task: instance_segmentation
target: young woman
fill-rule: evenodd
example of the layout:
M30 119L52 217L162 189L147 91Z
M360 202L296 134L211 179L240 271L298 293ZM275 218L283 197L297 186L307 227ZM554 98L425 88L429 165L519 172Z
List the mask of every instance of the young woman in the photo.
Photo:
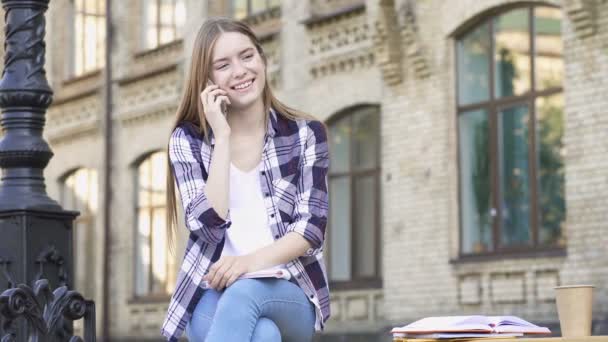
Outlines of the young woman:
M260 44L251 29L241 22L223 18L207 20L202 26L195 41L191 66L182 100L177 111L177 121L169 140L168 213L168 226L171 237L177 220L174 181L178 186L185 216L185 224L189 231L189 240L162 331L169 341L176 341L185 329L190 341L311 341L315 330L320 330L329 316L329 295L322 254L328 210L327 175L329 161L326 131L323 124L300 112L287 107L275 98L266 80L267 61ZM281 269L291 275L290 280L269 278L239 279L246 272Z

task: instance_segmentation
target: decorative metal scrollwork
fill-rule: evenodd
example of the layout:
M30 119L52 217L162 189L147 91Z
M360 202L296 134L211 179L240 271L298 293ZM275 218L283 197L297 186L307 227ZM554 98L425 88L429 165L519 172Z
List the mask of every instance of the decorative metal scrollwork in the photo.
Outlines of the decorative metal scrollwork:
M95 316L94 301L85 300L80 293L70 290L65 286L61 286L51 293L48 280L42 279L36 281L33 289L23 283L14 288L9 289L0 295L0 314L4 320L2 328L4 332L0 342L15 342L17 331L15 325L16 319L23 318L27 321L29 337L34 341L42 340L46 337L51 337L56 340L74 342L83 342L82 338L78 336L73 336L72 322L84 318L85 328L85 341L95 341Z
M14 282L12 279L8 270L8 268L11 262L10 260L0 257L0 271L7 281L7 288L11 288L14 287Z
M64 266L65 261L55 246L49 245L40 253L35 262L39 265L39 270L34 279L36 281L42 279L44 275L44 264L55 264L58 268L58 277L60 286L66 286L67 284L68 276Z

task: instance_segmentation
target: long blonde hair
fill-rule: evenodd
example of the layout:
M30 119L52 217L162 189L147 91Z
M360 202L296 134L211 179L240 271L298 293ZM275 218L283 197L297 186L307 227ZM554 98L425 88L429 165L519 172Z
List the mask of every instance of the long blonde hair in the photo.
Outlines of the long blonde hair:
M267 67L267 59L264 53L260 42L252 30L243 22L228 18L217 17L206 20L200 28L195 40L193 48L190 69L185 80L184 91L176 113L176 119L171 129L171 134L179 124L185 121L190 122L197 126L202 137L208 142L208 133L210 129L206 122L203 108L199 95L205 87L210 75L210 70L212 50L219 36L225 32L237 32L245 35L251 40ZM166 186L167 200L166 222L169 245L171 250L173 249L177 223L177 206L174 174L168 157ZM267 81L262 92L265 112L268 114L271 107L279 114L290 120L303 119L315 119L310 115L291 108L279 101L273 94Z

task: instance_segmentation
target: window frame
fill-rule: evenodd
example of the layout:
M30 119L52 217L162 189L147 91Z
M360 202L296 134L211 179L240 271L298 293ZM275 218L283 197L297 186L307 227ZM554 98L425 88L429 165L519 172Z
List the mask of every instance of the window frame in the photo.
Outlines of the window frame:
M59 186L59 202L63 208L68 210L77 211L78 213L72 224L73 230L72 234L73 238L72 250L73 260L73 274L75 283L78 279L76 274L83 260L90 261L90 259L96 260L97 257L95 249L92 253L83 256L78 254L78 234L84 234L89 238L94 238L97 227L97 211L99 208L99 174L97 169L84 166L81 166L71 169L63 174L58 180ZM85 171L87 175L87 192L89 195L86 199L85 205L83 209L76 206L74 202L68 203L67 202L74 199L74 194L67 195L72 190L68 187L67 183L70 178L76 176L80 171ZM83 290L88 291L87 295L93 295L96 290L94 284L84 284ZM96 191L96 206L94 209L90 207L92 190ZM89 229L84 233L77 229L80 225ZM94 262L91 268L95 269L97 265ZM95 185L91 186L94 180Z
M276 5L271 5L272 0L265 0L266 4L265 9L253 12L252 11L252 0L246 0L246 15L242 17L236 17L235 10L235 1L233 0L230 3L230 15L234 18L238 20L242 20L248 18L264 13L271 11L277 7L281 7L280 3Z
M350 191L350 221L351 223L349 231L350 237L350 280L331 280L331 261L332 255L331 248L327 248L327 262L328 280L331 287L340 290L371 288L382 288L382 264L381 260L382 254L382 228L381 181L382 161L381 154L381 113L380 106L376 105L360 105L352 107L346 108L330 118L326 123L329 132L332 125L339 123L344 119L348 119L350 128L349 137L349 170L346 172L332 172L331 166L328 173L328 185L331 186L332 179L347 177ZM375 174L376 183L375 192L376 199L375 206L375 215L374 219L375 223L374 232L376 242L375 244L374 259L375 275L370 277L363 277L355 278L356 262L355 253L357 242L357 229L355 213L355 205L356 197L355 182L358 178L373 175ZM376 164L375 168L353 171L354 159L352 151L353 141L353 119L359 112L368 110L372 110L377 117L378 123L378 132L376 132L377 144L375 153L376 157ZM327 242L332 238L332 229L328 219ZM331 145L331 135L328 140Z
M186 6L185 0L171 0L173 12L171 25L162 25L161 20L161 10L160 10L163 0L141 0L140 9L142 14L141 18L142 18L140 26L141 31L140 38L140 43L141 51L150 51L159 49L165 46L171 45L178 41L184 40L177 24L177 2L182 1L184 6ZM161 33L163 28L172 28L174 36L172 40L161 43ZM151 6L150 2L155 2L157 10L156 13L156 17L152 23L147 15L148 6ZM149 30L154 30L156 34L156 43L148 45L147 36Z
M69 14L72 19L69 32L70 57L65 60L72 62L67 65L66 76L67 80L85 78L92 75L95 75L105 68L105 62L106 37L107 24L105 2L109 0L95 0L95 12L88 12L86 6L87 0L71 0L70 5ZM95 38L97 45L95 49L96 60L94 68L86 69L86 62L87 54L83 52L81 56L78 55L76 41L81 38L82 51L86 50L84 47L87 40L86 29L86 17L93 17L97 19L103 19L103 23L101 26L104 32L103 42L97 41L98 35ZM78 38L76 27L76 19L80 14L83 19L81 24L82 32L82 36ZM80 73L76 67L78 58L82 58L82 70ZM104 51L101 51L102 56L99 63L97 62L98 46L102 47ZM82 10L77 12L76 8L76 2L82 2ZM100 25L96 24L96 36ZM98 12L100 8L104 11ZM103 1L103 5L99 3Z
M132 289L133 299L129 302L148 302L163 301L170 297L171 293L163 291L153 291L154 283L154 274L152 269L153 265L152 248L150 248L150 264L148 267L148 290L144 293L138 295L137 288L137 280L139 268L137 256L139 247L139 238L138 234L139 222L139 211L142 207L139 202L139 194L140 190L139 181L139 169L143 163L151 158L157 153L162 152L168 154L163 150L155 150L143 155L132 164L134 185L133 202L133 220L134 224L133 235L134 246L133 265L133 284ZM167 279L165 283L161 284L161 288L166 288L167 283L172 275L172 270L171 255L167 249ZM154 210L161 208L166 208L166 202L164 206L154 206L150 205L145 208L150 210L150 215L153 215ZM150 229L150 240L149 238L150 247L152 246L153 232L152 226Z
M458 256L460 260L474 259L489 260L511 255L563 255L566 246L539 244L540 217L539 212L539 185L538 172L539 166L537 145L538 141L537 126L536 100L540 98L546 98L556 95L563 94L563 78L560 86L537 90L536 77L536 43L535 34L536 30L535 15L535 8L549 8L560 9L559 6L548 4L517 4L510 6L506 6L490 11L482 18L464 28L462 32L455 34L453 43L454 50L455 72L454 77L457 148L458 184L458 213L459 221ZM460 176L462 174L460 137L458 120L460 115L477 110L485 110L488 121L488 138L490 142L489 152L491 195L491 206L496 212L491 218L492 249L489 251L464 253L463 248L464 229L462 219L462 186ZM530 183L530 217L529 228L530 238L526 244L514 246L501 246L501 227L502 207L499 203L501 197L499 172L498 116L501 111L519 105L524 105L528 107L529 122L528 129L528 175ZM505 96L496 99L495 88L495 52L496 36L494 19L510 11L519 9L527 9L528 20L530 77L529 89L522 94ZM470 34L483 25L487 25L490 42L490 51L488 55L489 81L488 100L459 105L460 86L459 81L460 74L459 65L458 44Z

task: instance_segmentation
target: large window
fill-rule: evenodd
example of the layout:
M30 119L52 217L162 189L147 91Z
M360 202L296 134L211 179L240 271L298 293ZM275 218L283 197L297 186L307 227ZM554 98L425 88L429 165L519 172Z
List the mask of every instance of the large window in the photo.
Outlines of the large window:
M136 209L136 238L135 293L137 297L163 296L171 292L173 287L174 273L174 262L170 256L165 222L166 212L166 174L167 156L165 152L156 152L149 155L138 164L136 175L137 192Z
M152 49L179 39L181 36L186 17L184 0L143 0L144 19L143 24L143 40L145 49Z
M233 16L237 19L242 19L271 9L280 6L281 0L232 0L232 10Z
M73 253L74 257L75 283L76 287L88 298L93 298L95 295L95 282L90 279L97 279L96 268L97 263L96 256L96 252L101 246L97 243L95 227L95 222L98 209L98 175L96 170L87 168L80 168L70 173L62 179L61 195L60 199L63 207L68 210L75 210L80 212L74 223L73 235L74 247Z
M106 32L105 21L105 0L73 0L74 25L73 29L73 68L71 71L74 76L78 76L104 67L105 61L105 36Z
M381 274L380 261L380 190L379 175L380 165L379 112L377 107L367 106L349 110L329 122L329 137L331 154L329 177L330 211L327 248L329 277L333 284L345 283L365 286L378 286Z
M533 6L511 9L485 20L457 39L457 79L460 181L461 255L478 254L561 247L566 243L563 235L566 213L564 187L563 102L562 86L563 70L561 30L561 9L550 7Z

